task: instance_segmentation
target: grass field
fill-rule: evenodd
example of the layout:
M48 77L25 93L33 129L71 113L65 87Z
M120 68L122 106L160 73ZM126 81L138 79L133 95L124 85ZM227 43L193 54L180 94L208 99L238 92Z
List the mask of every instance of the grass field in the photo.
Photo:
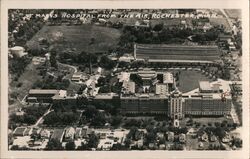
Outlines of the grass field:
M119 40L118 40L120 36L120 31L116 29L86 24L85 25L77 26L69 26L65 25L57 26L51 26L45 25L31 40L27 42L28 47L33 48L39 48L39 38L44 38L48 39L49 42L55 45L61 51L68 50L66 49L73 50L75 51L73 52L79 52L83 51L90 52L105 52L115 47ZM90 44L92 38L94 38L94 42L91 46Z
M178 87L180 91L184 93L185 92L186 92L190 91L199 87L199 81L203 80L204 82L204 80L208 81L212 81L213 80L209 78L200 72L191 70L182 70L180 71L179 80L179 85Z

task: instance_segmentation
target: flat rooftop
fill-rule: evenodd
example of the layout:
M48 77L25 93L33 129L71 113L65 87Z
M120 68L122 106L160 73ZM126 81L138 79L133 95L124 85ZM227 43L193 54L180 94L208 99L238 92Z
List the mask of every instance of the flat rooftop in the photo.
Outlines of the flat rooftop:
M31 89L29 92L29 94L57 94L59 91L60 90L50 89Z
M199 84L200 89L203 90L207 90L211 91L212 89L210 85L210 82L208 81L200 81Z
M181 62L184 61L189 62L189 60L194 61L208 61L206 62L212 61L219 60L220 53L218 48L219 47L215 45L203 46L198 46L180 45L176 45L156 44L136 44L135 50L136 54L136 59L148 59L149 61L156 62L160 62L163 60L173 61L178 60Z

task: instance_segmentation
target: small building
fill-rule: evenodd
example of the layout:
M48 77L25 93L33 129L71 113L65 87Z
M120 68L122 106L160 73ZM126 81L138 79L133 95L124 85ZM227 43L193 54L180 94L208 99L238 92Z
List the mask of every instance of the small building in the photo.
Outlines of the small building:
M227 42L227 43L231 42L232 38L232 35L230 34L219 34L218 40L221 42Z
M63 129L55 129L53 132L52 137L51 135L51 139L52 139L62 142L65 132L65 130Z
M82 128L76 128L75 131L75 139L78 139L83 137L82 134Z
M80 82L82 79L82 74L80 73L74 73L72 76L71 81L76 82Z
M229 133L226 132L225 136L222 138L222 142L225 143L227 143L231 141L232 139Z
M159 147L160 150L165 150L166 149L166 145L164 144L160 144Z
M27 52L23 52L26 50L22 47L20 46L17 46L10 48L10 51L12 54L13 55L20 58L28 54Z
M179 140L181 143L185 143L186 141L186 135L182 133L182 134L179 135Z
M208 133L204 132L203 133L201 136L201 141L209 142L208 141L209 139L207 134Z
M45 129L43 129L40 133L41 138L48 139L50 138L50 131Z
M26 136L24 134L27 128L25 127L18 127L14 130L13 135L14 136Z
M189 135L193 137L197 136L197 129L193 128L190 128L187 133Z
M33 135L37 135L41 133L42 129L38 127L36 127L32 129L32 133Z
M155 143L149 143L149 147L150 149L154 149L155 147Z
M138 148L144 147L143 146L143 139L141 139L137 141L137 144Z
M135 92L135 82L127 81L129 82L125 81L124 80L122 87L122 92L125 94L134 94Z
M211 134L209 139L210 139L211 142L213 142L217 141L217 137L213 134Z
M167 140L171 142L175 141L174 140L174 132L167 132Z
M65 134L65 140L68 141L73 141L75 136L75 129L72 127L70 127L66 129Z
M24 132L24 136L30 136L32 133L33 128L27 127L27 128Z

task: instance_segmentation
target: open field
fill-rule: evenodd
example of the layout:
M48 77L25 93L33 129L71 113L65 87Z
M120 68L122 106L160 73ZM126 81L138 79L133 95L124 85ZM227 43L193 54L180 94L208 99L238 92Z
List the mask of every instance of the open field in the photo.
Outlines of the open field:
M65 25L57 26L51 26L45 25L31 40L27 42L27 46L31 48L39 48L39 39L42 38L48 39L49 43L56 46L57 47L59 51L72 50L74 51L72 52L80 52L84 51L89 52L106 52L110 49L114 48L118 42L120 40L118 40L120 36L120 31L116 29L86 24L87 25L75 26L69 26ZM90 45L91 39L95 39L91 42L94 43Z
M178 87L180 91L184 93L185 92L186 92L190 91L199 87L199 81L205 80L206 81L211 81L213 80L209 78L200 72L191 70L180 70L179 79L179 85Z

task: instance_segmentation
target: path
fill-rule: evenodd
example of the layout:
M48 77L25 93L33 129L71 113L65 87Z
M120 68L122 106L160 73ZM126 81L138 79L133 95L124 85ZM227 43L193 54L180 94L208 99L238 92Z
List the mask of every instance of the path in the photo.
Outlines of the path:
M40 117L35 124L30 127L37 127L38 125L46 115L55 110L51 110L52 104L47 111L47 112L44 113L43 116Z
M74 73L78 72L77 71L77 67L76 66L68 65L70 64L65 64L58 62L58 64L64 66L65 67L69 67L73 69L74 69Z
M226 18L227 21L231 29L233 29L233 24L231 20L228 16L224 9L220 9L220 10Z

